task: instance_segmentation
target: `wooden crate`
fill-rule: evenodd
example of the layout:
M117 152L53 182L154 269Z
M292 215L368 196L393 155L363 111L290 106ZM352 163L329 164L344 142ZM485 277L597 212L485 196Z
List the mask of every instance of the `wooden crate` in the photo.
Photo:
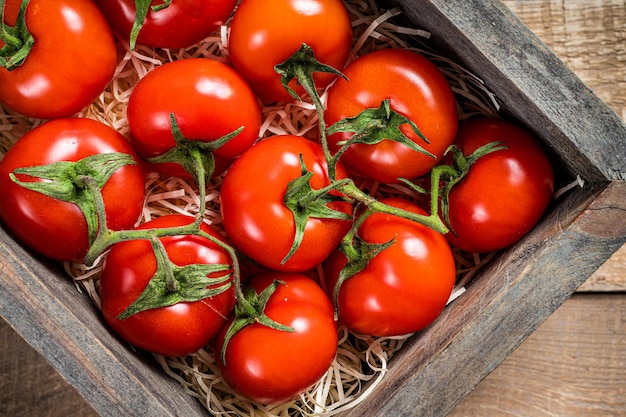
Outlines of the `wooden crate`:
M400 4L416 26L431 31L435 42L486 82L510 115L540 136L559 164L558 175L562 178L584 177L586 186L571 191L551 207L544 220L521 242L500 255L472 283L465 294L450 306L433 326L416 336L391 360L389 372L371 397L344 415L349 416L445 415L500 363L626 240L626 125L556 58L506 7L496 0L452 2L444 0L399 0ZM129 348L111 334L88 297L78 297L74 287L57 264L41 259L18 244L2 228L0 237L0 315L57 369L102 416L200 416L208 414L198 401L184 392L177 382L165 376L148 354L129 354Z

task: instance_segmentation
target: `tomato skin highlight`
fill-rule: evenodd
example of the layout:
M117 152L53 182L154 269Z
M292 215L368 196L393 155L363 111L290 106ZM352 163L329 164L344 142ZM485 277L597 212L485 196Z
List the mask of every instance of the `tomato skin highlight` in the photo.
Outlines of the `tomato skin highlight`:
M391 108L414 122L430 142L426 143L414 133L408 124L402 126L402 132L421 147L434 154L436 158L415 151L400 143L387 140L374 145L362 144L353 144L341 159L351 174L371 178L383 183L396 183L399 177L414 179L425 174L440 161L445 151L453 142L458 128L458 118L455 99L447 79L430 60L418 53L402 49L391 48L368 53L359 57L346 66L343 72L347 79L340 78L329 88L325 118L328 126L348 117L354 117L366 108L378 108L383 100L389 99ZM338 142L348 140L353 133L335 133L328 137L330 149L335 153L339 148Z
M248 81L259 97L266 102L290 102L294 99L286 92L280 81L280 77L274 70L274 66L285 61L305 43L313 49L317 60L338 70L342 69L346 62L352 43L352 30L350 18L342 0L244 0L239 5L234 14L230 29L229 44L229 54L233 65ZM317 88L323 88L335 79L336 75L325 73L315 73L314 78ZM293 80L289 85L300 95L303 91Z
M213 152L216 162L217 168L214 174L218 174L225 170L232 160L252 145L258 138L261 121L261 110L259 101L243 78L230 67L220 62L204 58L192 58L167 63L151 71L138 82L130 96L127 111L131 142L139 154L144 158L153 158L163 154L175 146L175 141L171 129L170 114L173 113L182 133L187 139L210 142L220 138L244 126L243 131L230 141ZM188 176L177 163L150 164L153 169L168 175L183 177Z
M288 254L295 236L294 216L284 203L285 192L290 181L301 176L300 155L302 155L308 170L314 172L311 182L313 188L318 189L327 186L329 182L326 162L320 144L299 136L281 135L263 140L254 145L234 162L226 174L220 190L221 212L226 233L237 249L257 262L271 269L283 271L305 271L318 265L335 249L352 224L349 220L344 220L309 218L301 246L286 263L280 264L284 257ZM340 202L328 203L330 208L351 214L351 204ZM338 164L337 179L345 178L346 174L342 166Z
M115 244L105 259L101 281L102 313L109 326L126 341L136 347L167 356L183 356L193 353L206 345L224 323L234 307L235 301L235 294L233 286L216 296L193 302L180 302L171 306L142 311L122 320L117 318L142 292L156 271L156 258L148 240L133 240ZM192 264L231 264L230 256L216 244L203 237L197 236L185 235L160 238L164 245L171 261L180 266ZM188 216L172 214L156 218L141 225L137 229L175 227L192 223L194 219ZM202 230L221 240L219 233L203 222Z
M259 293L277 279L282 281L266 306L265 313L274 321L294 328L295 332L291 333L277 330L255 323L245 327L231 338L226 350L226 366L217 358L216 362L221 374L227 384L251 400L264 404L276 404L292 399L319 380L331 366L337 351L338 340L336 323L333 318L332 306L324 292L314 280L300 273L268 272L250 278L248 284ZM215 352L221 352L228 323L216 337Z
M168 7L158 11L149 10L144 23L137 38L137 44L155 48L184 48L189 47L199 42L213 33L228 19L235 7L236 0L173 0ZM124 40L128 42L135 17L135 0L95 0L112 27ZM153 0L150 7L164 4L163 0Z
M355 332L373 336L397 336L416 332L429 326L442 312L449 298L455 283L456 269L451 249L443 235L423 225L388 214L376 213L367 218L359 229L359 236L369 243L384 243L395 237L395 242L372 259L364 269L343 282L338 296L339 321ZM341 270L347 262L344 254L337 249L324 264L323 286L331 299ZM420 207L406 200L395 198L381 200L387 204L420 214L427 214Z
M63 261L81 260L89 248L87 226L84 215L75 204L61 201L23 187L13 182L8 175L17 168L44 165L60 161L77 161L90 155L111 152L120 152L129 154L137 161L137 165L127 165L116 171L102 189L109 228L116 230L132 228L143 210L145 175L140 159L125 138L111 127L91 119L79 118L66 118L49 121L33 129L20 138L9 150L0 163L0 218L16 237L28 246L47 257ZM27 181L27 176L17 175L20 180Z
M456 235L449 232L446 236L451 244L464 251L484 253L500 250L518 241L530 231L540 219L550 203L554 189L554 175L551 163L546 153L539 143L528 131L508 121L491 119L473 119L462 124L455 144L467 155L482 145L496 141L503 141L509 148L494 152L483 157L470 167L467 177L451 191L449 198L449 213L451 226Z
M0 101L6 107L26 116L47 119L72 116L87 107L102 93L113 77L117 63L117 50L112 32L106 20L100 11L91 1L75 0L30 0L26 10L26 25L36 41L22 66L10 71L0 67ZM5 20L13 25L17 17L21 0L7 0L5 7Z

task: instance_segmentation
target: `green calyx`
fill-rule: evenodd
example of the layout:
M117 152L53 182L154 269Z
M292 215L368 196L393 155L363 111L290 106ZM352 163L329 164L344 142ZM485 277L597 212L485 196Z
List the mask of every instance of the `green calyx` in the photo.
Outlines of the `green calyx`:
M16 26L12 27L5 24L4 16L5 0L0 0L0 40L5 43L0 50L0 66L10 71L15 69L23 64L31 50L35 42L34 38L28 29L26 25L25 15L29 0L22 0L17 20Z
M282 63L274 67L275 72L281 77L281 83L288 93L296 100L301 100L297 93L288 85L295 78L298 83L308 95L315 107L318 118L320 138L320 140L325 157L328 163L329 178L333 181L335 181L336 161L332 161L326 138L326 134L324 114L324 105L315 84L313 73L320 72L334 74L347 80L346 76L336 69L328 65L319 62L315 56L314 50L307 43L302 43L301 46L292 56Z
M170 113L170 118L172 134L176 144L172 149L160 156L148 159L148 162L155 163L178 163L192 176L198 185L205 184L209 181L213 174L215 166L215 161L212 152L222 146L243 131L243 126L232 132L216 140L208 142L193 140L185 138L181 131L174 114Z
M367 211L361 215L358 221L347 235L343 239L338 249L343 253L347 260L346 264L341 270L339 274L338 279L333 290L333 302L335 313L335 321L339 316L339 305L338 298L341 287L345 281L365 269L371 260L394 243L395 238L383 243L369 243L360 238L357 233L358 228L365 218L374 213L374 211Z
M480 147L466 157L457 146L453 145L449 147L446 153L451 152L453 161L452 171L442 165L440 169L443 175L447 175L447 180L441 192L441 199L442 217L447 226L451 229L451 233L455 233L450 226L449 215L449 195L454 186L461 182L468 174L472 165L481 158L491 153L501 150L507 149L506 143L497 141L489 143Z
M166 8L171 4L171 0L163 0L163 4L156 5L151 7L152 0L135 0L135 19L132 26L130 36L129 42L131 50L134 50L139 33L146 19L147 15L150 10L157 12Z
M293 180L288 184L284 198L285 205L290 209L293 214L296 229L294 239L290 250L281 263L284 264L291 258L301 245L308 219L312 218L346 220L351 220L352 216L340 211L329 208L328 203L341 201L346 202L351 202L342 195L334 195L331 193L344 183L340 181L337 181L324 188L316 190L312 188L310 181L314 173L308 170L301 156L300 155L301 171L301 176Z
M223 365L227 365L225 360L227 346L234 335L245 327L251 324L257 323L278 331L291 332L296 331L292 327L279 323L268 317L265 313L266 306L271 297L279 286L285 284L283 281L275 280L259 294L251 287L246 288L241 294L235 307L235 318L228 328L225 335L224 340L220 354L220 359Z
M373 145L381 142L384 140L391 140L402 144L415 151L422 153L431 157L436 158L433 154L424 149L412 140L401 131L400 127L404 125L409 125L414 133L426 143L430 143L413 121L391 109L390 100L384 99L378 108L369 108L364 110L355 117L347 118L341 120L326 129L328 135L340 132L351 132L355 134L349 140L337 143L343 148L337 153L343 153L347 147L355 143Z
M69 162L63 161L45 165L20 168L15 169L10 175L12 181L23 187L59 200L76 204L81 210L85 217L87 223L89 244L93 242L98 232L100 220L104 223L105 219L99 219L97 204L102 204L101 190L113 174L119 169L127 165L135 165L136 161L129 154L121 153L103 153L89 156L75 162ZM43 181L20 181L16 175L24 175L45 180Z
M275 66L275 70L281 77L281 83L289 94L296 100L301 100L300 96L288 85L295 78L310 96L316 91L313 74L317 72L323 72L345 77L341 72L330 66L319 62L315 57L313 49L304 42L299 49L288 59L282 63Z
M157 262L157 270L140 296L123 312L117 318L123 320L133 315L145 310L170 306L180 302L194 302L221 294L231 287L231 266L227 264L193 264L185 266L178 266L170 261L163 244L159 239L153 236L150 240ZM209 279L208 274L223 272L223 274Z

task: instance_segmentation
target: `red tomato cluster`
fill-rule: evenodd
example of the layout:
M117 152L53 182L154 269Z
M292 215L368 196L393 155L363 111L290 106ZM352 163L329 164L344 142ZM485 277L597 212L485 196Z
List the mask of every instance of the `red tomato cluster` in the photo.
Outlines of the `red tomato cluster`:
M364 54L348 63L353 37L349 14L342 0L219 1L109 0L6 0L5 24L25 36L12 47L28 52L17 66L0 68L0 104L26 116L50 120L21 137L0 162L0 218L18 240L49 258L90 263L109 249L103 265L100 293L104 318L118 335L136 347L165 355L182 357L210 345L224 380L245 397L266 405L292 399L321 378L337 355L337 325L371 336L394 336L418 332L433 323L445 307L455 284L456 270L451 246L470 252L497 251L518 241L537 223L549 204L553 189L552 165L538 142L524 129L504 120L476 119L459 125L455 97L443 73L420 53L402 49L386 49ZM127 106L129 140L102 122L74 116L95 100L113 78L118 56L113 32L125 43L161 48L186 47L198 43L229 21L228 62L194 57L166 63L150 71L134 87ZM201 217L166 215L135 227L145 203L145 171L197 181L202 208L208 180L218 177L223 234L203 222ZM284 104L294 100L294 93L315 103L321 120L317 139L284 134L259 138L263 103ZM355 182L394 184L428 177L436 169L443 181L461 180L438 199L442 183L430 184L434 197L429 208L397 195L370 195ZM504 146L473 161L473 153L494 142ZM323 109L317 92L328 89ZM241 273L241 263L256 273ZM446 157L453 144L456 158Z

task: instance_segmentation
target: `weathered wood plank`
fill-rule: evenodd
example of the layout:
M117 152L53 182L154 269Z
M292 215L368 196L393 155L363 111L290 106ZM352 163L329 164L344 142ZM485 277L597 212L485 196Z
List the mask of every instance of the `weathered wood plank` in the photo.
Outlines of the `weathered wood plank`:
M521 348L517 350L485 379L467 398L456 407L449 417L538 417L573 416L613 417L626 415L626 294L577 294L568 300L527 339Z
M626 233L626 223L616 223L626 212L626 182L613 182L598 194L589 188L576 197L569 198L521 243L507 252L486 269L462 297L445 310L436 325L426 330L393 359L387 377L367 401L350 412L346 416L444 416L488 374L573 293L576 288L598 267L600 262L623 244Z
M163 377L155 362L127 348L111 335L93 306L86 296L77 296L76 289L62 271L50 264L43 263L16 243L2 228L0 234L0 315L37 351L73 386L77 388L92 407L105 417L131 416L189 416L201 414L201 405L192 397L184 393L173 379Z
M619 250L580 287L577 292L626 292L626 246L622 246Z
M0 416L15 417L65 417L69 416L92 417L99 416L88 403L77 394L75 389L36 351L2 319L0 319L0 347L3 351L0 355Z
M534 33L545 42L566 65L571 69L610 107L626 121L626 0L601 0L558 2L547 0L502 0L528 27ZM626 291L626 244L618 251L577 290L586 292L601 291L601 292Z
M623 121L603 102L504 5L500 1L470 0L461 2L416 0L412 1L399 1L409 16L421 27L432 32L434 41L457 53L458 60L477 73L495 93L512 116L542 137L553 150L558 149L559 156L570 175L580 174L585 180L600 181L611 179L626 179L626 127Z
M535 34L544 41L567 66L571 69L605 102L624 120L626 119L626 2L622 0L555 1L547 0L502 0L528 27Z

